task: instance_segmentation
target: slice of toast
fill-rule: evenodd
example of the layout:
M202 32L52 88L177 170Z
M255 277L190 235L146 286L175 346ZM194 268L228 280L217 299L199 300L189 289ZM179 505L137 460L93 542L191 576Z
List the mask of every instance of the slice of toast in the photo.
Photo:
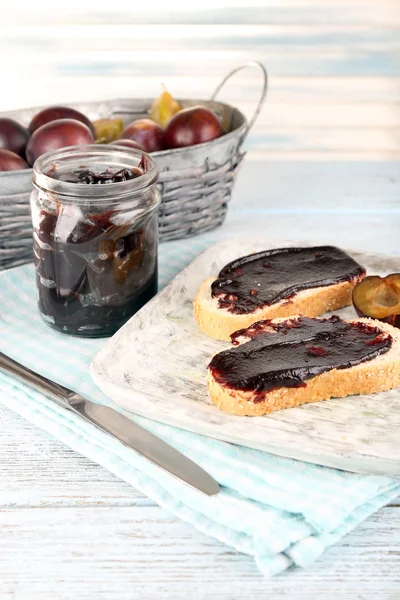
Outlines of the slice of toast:
M319 246L317 247L295 247L270 249L240 257L224 266L216 278L209 278L203 282L194 301L194 312L196 321L203 332L214 339L229 340L231 334L239 329L247 327L259 320L286 317L297 314L302 314L309 317L315 317L351 304L353 287L365 276L365 269L343 250L333 246Z
M392 344L389 350L383 354L354 366L338 369L332 369L306 380L304 387L282 387L263 392L256 392L252 390L236 389L222 385L214 378L209 367L207 377L207 384L210 397L213 403L221 409L232 414L245 416L262 416L277 410L295 407L305 403L317 402L334 397L341 398L349 395L368 394L384 391L400 386L400 330L386 323L370 319L359 318L349 322L356 323L364 323L376 327L385 335L392 336ZM248 342L251 338L251 331L242 330L235 335L235 343L242 344ZM275 330L268 328L268 323L261 323L256 324L273 335ZM283 323L286 319L277 319L271 323Z
M355 285L361 280L362 276L356 276L350 280L333 285L307 289L299 292L290 298L257 309L252 312L244 314L237 314L229 312L226 308L220 308L218 298L211 295L211 285L216 278L212 277L205 280L201 285L194 302L194 313L196 321L202 332L214 339L230 341L230 335L239 329L243 329L262 319L272 319L300 314L311 317L316 317L328 312L337 310L351 304L352 300L352 292Z

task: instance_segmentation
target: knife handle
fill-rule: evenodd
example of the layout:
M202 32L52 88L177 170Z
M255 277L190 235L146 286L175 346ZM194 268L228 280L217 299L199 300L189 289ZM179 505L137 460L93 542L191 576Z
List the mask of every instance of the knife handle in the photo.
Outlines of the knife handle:
M69 401L74 396L74 392L32 371L0 352L0 370L5 372L22 382L27 384L40 392L43 392L54 400L60 405L73 410L73 408Z

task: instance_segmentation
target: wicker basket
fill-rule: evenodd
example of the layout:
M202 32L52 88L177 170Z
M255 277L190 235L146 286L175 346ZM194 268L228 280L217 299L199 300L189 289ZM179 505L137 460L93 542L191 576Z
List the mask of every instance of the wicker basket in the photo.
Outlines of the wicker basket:
M178 101L182 107L186 107L203 104L215 112L227 133L215 140L195 146L152 153L159 169L159 187L162 194L159 214L160 241L184 238L210 230L222 224L225 218L237 170L244 156L241 146L249 130L258 116L266 97L267 89L267 73L263 65L253 61L237 68L227 75L215 91L210 101L195 99ZM32 260L32 231L29 202L32 185L32 169L0 173L0 271ZM237 108L215 100L216 95L231 76L249 66L258 66L264 75L261 96L253 116L249 122ZM135 119L148 116L152 99L133 99L71 105L93 119L121 117L126 125ZM26 125L41 107L2 113L0 116L13 118Z

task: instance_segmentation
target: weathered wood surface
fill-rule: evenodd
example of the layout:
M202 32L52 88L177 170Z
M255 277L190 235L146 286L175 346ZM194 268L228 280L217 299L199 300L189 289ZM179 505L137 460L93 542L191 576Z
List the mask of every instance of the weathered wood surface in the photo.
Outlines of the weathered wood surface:
M251 558L237 553L177 520L99 466L76 454L46 434L36 430L12 412L0 407L0 471L1 493L0 524L1 538L0 561L0 595L2 599L70 599L115 598L119 600L168 598L179 600L212 598L217 591L222 600L245 600L269 597L302 600L339 597L398 600L400 587L399 560L400 499L371 518L339 544L332 548L310 570L287 574L265 582L258 572Z
M239 2L203 0L197 9L179 10L177 1L153 1L151 6L126 0L117 0L111 5L93 0L56 3L47 0L41 3L9 2L3 8L0 26L1 81L0 111L24 106L129 96L154 96L163 82L178 96L207 97L230 68L251 59L263 60L271 73L269 101L247 142L249 153L237 183L225 230L235 235L246 231L273 237L300 238L399 255L400 207L400 5L398 0L257 0L242 8ZM311 568L264 582L251 559L230 550L175 519L97 465L91 463L5 409L0 409L0 594L2 600L106 599L117 600L196 599L247 600L251 598L400 600L400 501L380 511L328 552ZM260 84L255 70L233 81L220 97L250 113Z

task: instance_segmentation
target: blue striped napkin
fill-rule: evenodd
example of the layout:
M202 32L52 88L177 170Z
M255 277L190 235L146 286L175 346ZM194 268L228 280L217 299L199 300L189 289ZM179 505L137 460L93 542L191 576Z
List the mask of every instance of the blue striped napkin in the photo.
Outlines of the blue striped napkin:
M293 567L306 567L355 526L400 493L400 484L390 477L357 475L271 455L267 453L218 441L131 415L132 419L169 443L197 462L219 481L223 489L218 496L209 498L173 478L136 453L36 392L0 373L0 402L82 454L103 466L197 529L238 550L254 557L261 571L268 577ZM32 369L79 392L87 398L119 409L98 390L88 375L89 362L105 340L80 339L55 332L42 323L36 309L36 294L33 265L26 265L0 274L0 350ZM212 241L212 234L193 239L161 245L160 280L161 287Z

